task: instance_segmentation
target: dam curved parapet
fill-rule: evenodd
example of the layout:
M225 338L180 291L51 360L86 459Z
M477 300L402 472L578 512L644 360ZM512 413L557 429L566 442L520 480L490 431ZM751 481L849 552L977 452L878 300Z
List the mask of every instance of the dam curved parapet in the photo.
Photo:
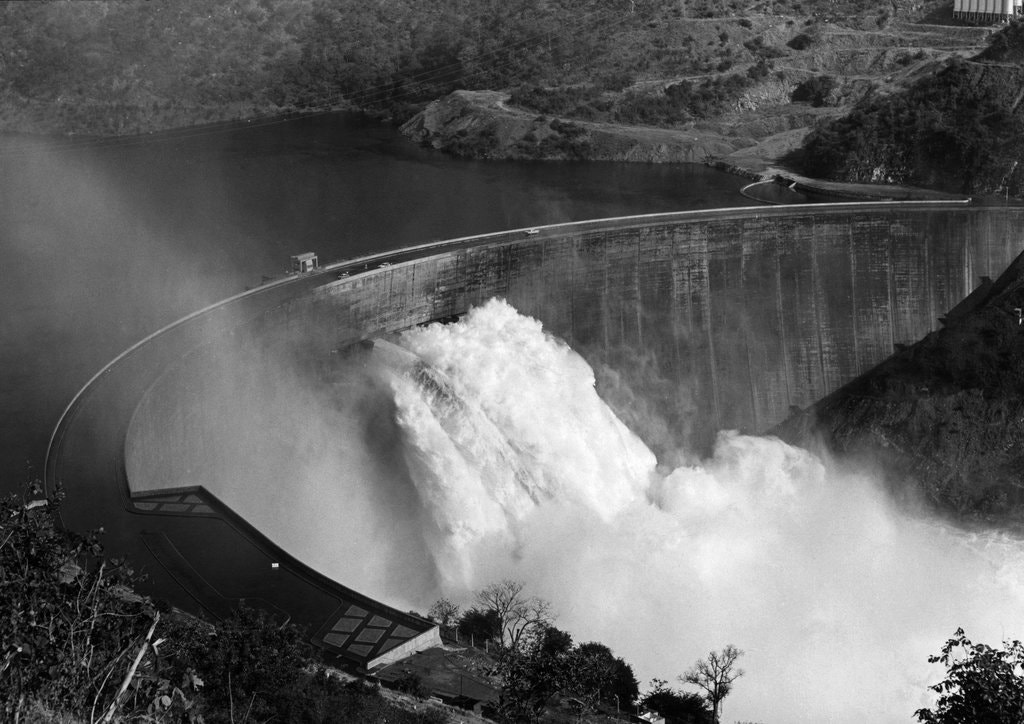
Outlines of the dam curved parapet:
M342 605L369 611L366 597L339 589L279 548L272 554L328 592L321 604L300 606L282 585L267 578L263 558L221 551L235 535L247 536L260 551L275 546L256 529L247 529L245 446L220 436L226 406L255 417L275 407L269 384L282 353L313 371L357 340L459 315L492 297L502 297L572 345L596 367L615 371L636 394L652 401L680 444L699 449L716 429L764 430L782 420L793 406L804 407L889 356L894 344L912 342L936 327L938 318L968 294L981 276L995 276L1020 252L1024 209L975 207L955 202L895 202L717 210L576 223L448 241L340 264L229 300L162 331L117 360L80 393L59 424L47 459L46 480L68 483L68 524L81 528L103 525L115 532L114 549L144 560L157 574L155 587L177 604L201 609L211 590L241 580L234 590L262 597L318 632L318 643L366 664L369 648L347 651L335 623L345 617ZM417 623L384 606L382 616L413 641ZM232 512L211 516L228 526L214 529L209 513L220 505ZM629 420L628 404L616 410Z
M319 340L323 356L361 335L391 332L436 319L451 318L492 297L504 297L523 314L532 315L594 363L615 369L644 367L644 378L626 375L637 393L650 396L654 388L684 390L689 403L686 415L699 417L701 433L693 433L669 404L661 411L686 447L701 448L715 429L765 430L785 418L793 406L805 407L888 356L896 344L911 343L936 327L939 318L971 291L981 276L996 276L1019 252L1020 209L975 209L957 203L845 204L685 213L550 227L535 235L513 234L465 240L441 250L431 249L370 273L337 280L288 299L249 329L250 345L258 348L271 328L308 341ZM185 411L190 415L211 397L208 389L199 389ZM175 396L187 387L170 379L165 383ZM175 409L167 400L159 409ZM167 428L158 423L159 438Z

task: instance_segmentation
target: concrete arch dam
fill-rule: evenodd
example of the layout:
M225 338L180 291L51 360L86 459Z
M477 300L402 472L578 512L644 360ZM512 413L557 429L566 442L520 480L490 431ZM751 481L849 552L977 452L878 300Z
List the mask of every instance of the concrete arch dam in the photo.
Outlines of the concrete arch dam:
M283 613L309 628L311 641L355 666L372 667L437 640L430 623L382 604L341 584L368 586L379 596L392 574L366 563L362 549L388 545L414 552L418 543L403 532L417 513L397 496L389 503L395 526L387 532L354 529L342 563L317 543L323 533L306 510L296 510L295 496L313 484L305 476L360 405L323 404L325 384L356 398L335 371L358 341L457 316L497 295L543 324L603 371L629 392L610 402L629 421L632 394L647 400L678 442L700 447L716 429L764 430L787 417L791 406L806 406L887 357L896 343L910 343L936 327L938 318L969 294L981 276L996 276L1021 250L1024 209L976 207L956 202L896 202L714 210L584 222L447 241L343 262L256 289L192 315L144 340L103 369L76 397L57 426L47 458L46 482L66 484L65 524L78 529L106 526L108 551L128 555L149 578L149 591L183 608L220 616L241 598ZM371 450L343 450L341 464L349 476L369 475L386 489L391 471ZM366 499L333 500L327 488L309 491L328 526L334 506L359 507L387 490L368 490ZM332 424L317 430L310 418L327 415ZM400 584L429 587L428 580Z

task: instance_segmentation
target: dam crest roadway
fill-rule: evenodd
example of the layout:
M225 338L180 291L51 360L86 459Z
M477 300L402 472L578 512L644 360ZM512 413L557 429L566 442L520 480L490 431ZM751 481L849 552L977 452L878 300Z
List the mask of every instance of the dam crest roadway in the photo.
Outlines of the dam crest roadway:
M897 344L912 343L936 327L939 318L969 294L982 276L995 277L1021 252L1024 208L974 206L958 201L912 201L736 208L595 220L453 239L343 261L265 284L190 315L140 341L97 373L68 405L52 436L44 469L47 489L64 484L63 524L77 530L105 527L107 553L127 556L134 569L149 576L142 590L190 612L222 617L241 600L277 613L307 628L310 642L352 667L370 669L440 643L436 625L346 586L325 573L314 549L296 544L302 524L284 490L256 496L251 449L270 447L280 475L294 468L286 441L248 437L231 427L239 418L271 431L288 396L306 393L282 381L296 372L314 383L330 380L342 352L361 341L459 315L498 296L569 344L592 365L613 370L654 407L680 444L691 450L705 450L718 429L762 432L884 360ZM286 530L270 533L254 511L261 506L273 510Z

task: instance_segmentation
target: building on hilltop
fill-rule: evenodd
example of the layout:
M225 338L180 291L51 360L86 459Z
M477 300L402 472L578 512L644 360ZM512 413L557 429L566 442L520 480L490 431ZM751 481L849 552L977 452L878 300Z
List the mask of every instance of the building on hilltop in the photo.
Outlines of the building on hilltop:
M1007 22L1012 18L1022 14L1022 0L954 0L954 18L968 22L977 23Z

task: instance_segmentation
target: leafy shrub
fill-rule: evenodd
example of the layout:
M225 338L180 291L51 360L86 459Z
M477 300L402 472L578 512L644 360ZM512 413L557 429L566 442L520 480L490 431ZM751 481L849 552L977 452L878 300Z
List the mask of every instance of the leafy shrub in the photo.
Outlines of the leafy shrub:
M801 51L805 50L816 42L816 38L807 33L801 33L788 40L787 45L794 50Z
M625 70L616 70L604 74L599 77L597 81L598 88L607 91L618 92L623 90L633 84L635 77L632 72Z
M578 136L584 134L585 130L580 126L574 123L560 120L561 119L553 119L549 125L552 130L565 136L572 137Z
M41 702L57 711L88 711L95 707L104 708L112 702L135 654L158 615L150 603L131 592L132 573L122 563L102 561L99 532L82 535L61 530L54 521L64 496L61 490L44 499L39 483L31 485L27 498L12 495L0 503L0 703L5 719L15 719L27 699ZM136 692L147 702L158 693L154 689Z
M303 671L309 664L308 652L297 627L280 624L264 612L243 606L217 626L172 611L132 592L133 574L121 561L103 561L99 532L81 535L61 529L54 521L64 497L61 490L43 498L40 484L33 484L25 497L13 496L0 500L0 721L96 721L110 711L125 719L152 722L219 722L264 720L345 723L441 724L448 719L443 712L408 712L384 701L372 686L344 686L321 672L311 676Z
M460 129L448 147L448 151L457 156L476 158L486 157L496 149L499 143L495 124L491 123L483 128L477 134L471 134L465 129Z
M568 115L573 109L590 104L600 96L600 89L592 85L571 86L551 88L546 88L535 85L522 85L512 91L510 101L515 105L531 109L540 113L555 115Z
M302 643L299 629L291 625L282 625L264 611L242 605L206 635L185 636L186 644L178 649L178 661L192 665L205 684L205 701L211 712L206 716L209 722L231 721L223 715L234 711L247 711L253 719L264 720L275 713L278 693L298 686L305 678L303 669L310 656Z
M764 79L768 77L772 71L773 65L770 61L763 58L746 70L746 77L751 80L756 82Z
M758 36L750 40L744 42L744 47L756 57L763 59L768 59L780 57L786 54L784 50L766 45L762 37Z
M993 35L987 48L979 54L978 59L1005 62L1019 63L1024 61L1024 22L1019 18L1014 18L1009 24Z
M690 115L671 98L665 94L653 95L634 93L628 93L617 105L614 112L615 121L652 125L680 123L690 119Z
M586 129L577 124L553 119L549 126L555 133L544 137L537 148L541 158L563 158L573 160L585 160L590 156L592 148Z
M690 692L677 691L667 686L667 681L655 678L652 682L652 690L644 695L639 702L645 709L653 711L665 717L668 722L692 722L692 724L712 724L712 714L703 697L697 694Z
M500 622L495 612L491 610L485 610L478 608L469 608L459 617L458 626L463 635L472 637L476 645L481 645L486 641L499 637L500 627Z
M627 94L618 103L613 112L616 121L654 125L675 125L695 119L701 119L722 113L734 105L746 90L770 74L772 65L763 59L743 73L736 73L706 79L699 83L684 81L668 86L662 94Z
M984 644L973 644L961 629L957 629L953 637L947 640L939 655L929 657L929 662L943 664L946 668L946 679L930 688L940 695L934 709L923 708L914 713L922 724L980 724L992 722L1018 722L1024 720L1024 677L1020 672L1024 662L1024 645L1019 641L1006 642L1003 649L994 649Z
M410 670L405 670L395 681L394 686L396 690L421 699L425 698L430 694L429 690L424 684L421 678L417 673Z
M791 99L795 102L808 102L814 107L820 107L828 104L829 96L837 84L835 78L830 76L815 76L804 81L797 85L792 94Z
M903 183L964 193L993 193L1019 195L1024 191L1024 174L1015 173L1014 159L1024 157L1024 120L1015 112L1016 94L1024 77L1024 71L1017 67L991 67L984 70L954 57L935 75L924 77L902 93L866 98L845 117L818 127L805 141L801 158L791 158L807 175L851 181Z

